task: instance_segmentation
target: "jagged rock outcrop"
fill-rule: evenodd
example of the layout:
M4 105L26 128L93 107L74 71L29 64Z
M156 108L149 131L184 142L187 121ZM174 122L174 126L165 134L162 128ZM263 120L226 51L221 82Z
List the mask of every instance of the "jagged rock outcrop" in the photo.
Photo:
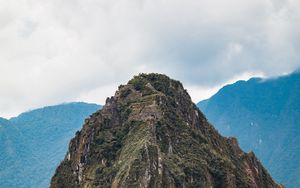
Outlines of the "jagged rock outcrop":
M221 187L249 187L258 188L265 187L272 188L281 186L276 184L252 152L244 153L239 147L236 138L225 138L219 135L191 100L189 95L180 82L172 80L166 76L158 74L141 74L129 81L127 85L122 85L113 97L107 99L103 109L95 113L86 121L84 126L70 142L69 150L65 158L57 169L51 183L51 188L98 187Z

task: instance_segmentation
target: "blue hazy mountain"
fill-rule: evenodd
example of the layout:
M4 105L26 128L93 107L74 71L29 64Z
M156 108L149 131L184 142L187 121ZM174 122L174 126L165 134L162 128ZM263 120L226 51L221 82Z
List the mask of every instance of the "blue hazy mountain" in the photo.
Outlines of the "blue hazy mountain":
M54 172L56 167L64 157L66 153L69 141L74 136L76 131L80 129L84 121L89 115L98 110L100 106L95 104L79 103L69 103L60 105L46 107L23 113L17 117L7 120L0 117L0 153L0 187L23 188L44 188L49 186L50 179Z
M276 181L284 184L288 187L294 188L300 187L300 93L300 73L296 72L289 75L270 79L253 78L247 81L239 81L233 84L225 86L213 96L207 100L202 101L197 105L204 113L211 123L225 136L236 136L242 148L246 150L253 150L269 171Z

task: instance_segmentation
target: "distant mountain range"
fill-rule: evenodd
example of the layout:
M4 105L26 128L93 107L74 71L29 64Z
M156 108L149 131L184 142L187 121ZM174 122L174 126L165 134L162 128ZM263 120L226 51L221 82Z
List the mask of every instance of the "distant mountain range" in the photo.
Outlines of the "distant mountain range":
M81 128L85 118L86 118L101 107L95 104L79 103L69 103L60 105L46 107L23 113L17 117L8 120L0 118L0 172L0 187L19 188L44 188L49 186L51 176L54 174L54 170L66 154L69 140L75 135L75 132Z
M253 78L247 81L239 81L234 84L228 85L224 87L216 94L209 99L199 102L198 106L206 116L211 123L225 136L236 136L242 148L248 151L252 149L277 182L285 184L287 188L295 188L300 187L300 135L300 73L296 72L290 75L269 79ZM75 135L76 131L80 130L85 119L91 114L102 107L96 104L78 103L69 103L60 105L46 107L27 112L22 114L17 117L9 119L0 118L0 187L21 188L41 188L48 187L55 169L64 157L67 151L69 141ZM150 92L148 86L138 85L139 89L145 89L146 94ZM162 87L159 84L153 88Z
M218 129L220 133L226 136L236 136L241 146L245 150L253 150L258 157L269 171L276 181L284 184L289 188L295 188L300 187L300 93L300 73L296 72L289 75L269 79L253 78L247 81L239 81L233 84L225 86L213 96L207 100L201 101L198 106L214 126Z

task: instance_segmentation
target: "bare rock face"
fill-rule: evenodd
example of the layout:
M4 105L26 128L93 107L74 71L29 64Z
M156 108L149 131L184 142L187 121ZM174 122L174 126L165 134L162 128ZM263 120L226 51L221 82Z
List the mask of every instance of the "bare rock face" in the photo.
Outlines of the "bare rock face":
M83 127L70 142L69 150L65 158L57 169L51 183L51 188L102 187L201 187L242 187L265 188L282 187L276 184L252 152L246 153L240 149L235 138L225 138L220 136L194 104L180 82L172 80L165 75L155 74L141 74L129 81L127 85L122 85L113 97L107 99L103 109L93 114L85 123Z

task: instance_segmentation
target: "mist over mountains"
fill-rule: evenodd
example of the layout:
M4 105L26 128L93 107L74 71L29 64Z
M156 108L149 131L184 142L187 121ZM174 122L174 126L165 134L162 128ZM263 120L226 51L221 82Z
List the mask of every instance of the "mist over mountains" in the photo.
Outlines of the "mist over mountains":
M288 75L269 79L253 78L247 81L239 81L233 84L225 86L221 89L213 96L207 100L202 101L197 105L204 113L211 123L213 123L220 133L226 136L236 136L242 148L247 151L253 150L258 157L269 171L274 178L279 182L283 183L288 187L300 187L300 162L299 157L300 153L300 149L299 145L300 141L300 75L298 71Z
M199 102L198 106L208 119L218 130L223 136L233 136L237 137L242 149L246 151L254 150L254 152L276 181L284 184L288 187L298 187L300 183L298 179L300 172L300 165L299 158L300 150L298 146L300 142L299 130L300 104L299 100L300 94L300 72L295 72L292 74L276 78L263 79L261 78L253 78L247 81L239 81L233 84L225 86L217 93L209 99ZM56 167L64 157L66 153L69 141L82 126L85 118L101 108L99 105L83 103L69 103L60 105L46 107L23 113L16 117L8 120L0 117L0 143L2 146L0 149L1 154L0 159L0 187L16 187L20 188L31 187L47 187Z

